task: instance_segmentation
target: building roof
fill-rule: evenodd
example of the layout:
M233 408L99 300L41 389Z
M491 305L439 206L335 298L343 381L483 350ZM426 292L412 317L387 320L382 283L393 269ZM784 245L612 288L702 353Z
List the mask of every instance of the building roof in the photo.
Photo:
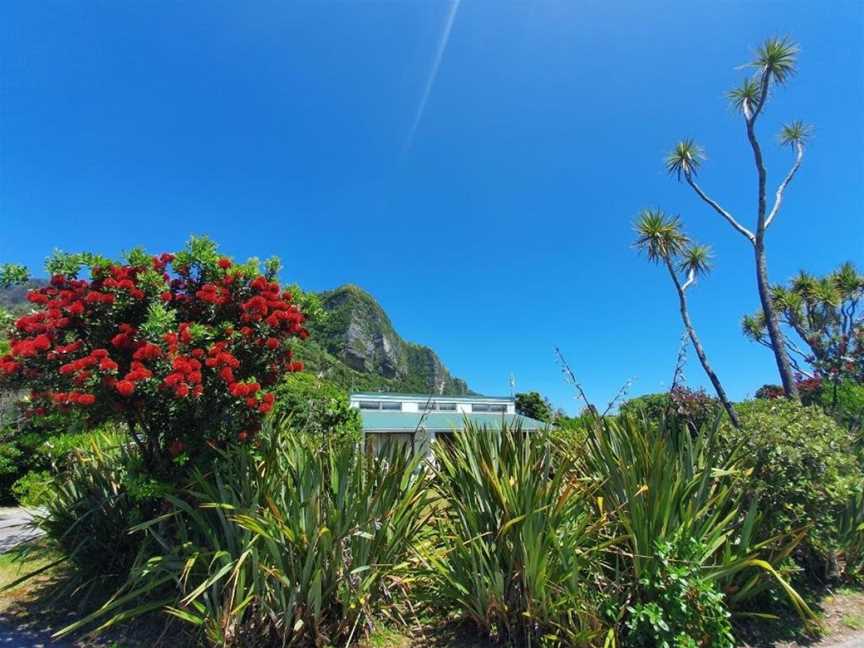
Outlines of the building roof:
M382 392L361 392L349 394L351 399L360 400L424 400L462 402L478 402L493 401L500 402L504 401L509 402L513 402L515 398L508 396L493 396L471 395L456 396L448 395L422 394Z
M420 427L428 431L447 432L463 429L466 419L475 425L496 428L501 426L502 422L511 425L519 424L526 431L534 431L546 428L546 423L520 415L493 413L472 413L442 412L422 413L370 410L360 410L364 432L413 432Z

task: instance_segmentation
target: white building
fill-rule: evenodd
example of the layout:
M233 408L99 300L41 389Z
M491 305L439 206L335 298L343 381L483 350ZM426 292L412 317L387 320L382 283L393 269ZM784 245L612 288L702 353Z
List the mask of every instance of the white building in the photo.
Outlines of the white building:
M410 445L415 452L428 450L428 443L433 442L437 436L446 436L463 429L467 420L479 427L496 428L503 424L519 425L523 431L535 431L546 427L543 422L516 414L514 398L510 397L456 396L386 393L355 393L350 395L350 405L360 411L367 448L376 449L386 441L400 441Z

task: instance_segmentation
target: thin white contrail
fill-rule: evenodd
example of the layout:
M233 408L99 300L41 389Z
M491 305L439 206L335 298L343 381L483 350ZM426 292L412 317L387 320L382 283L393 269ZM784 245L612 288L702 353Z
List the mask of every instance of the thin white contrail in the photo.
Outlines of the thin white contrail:
M436 80L441 62L448 43L451 31L461 0L450 0L450 5L443 31L436 50L429 76L428 77L410 130L404 148L403 152L407 152L410 148L424 113L432 89Z

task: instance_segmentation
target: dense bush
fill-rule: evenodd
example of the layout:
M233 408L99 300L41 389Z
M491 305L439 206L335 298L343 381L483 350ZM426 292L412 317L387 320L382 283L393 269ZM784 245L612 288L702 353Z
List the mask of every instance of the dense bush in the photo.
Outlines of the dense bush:
M775 569L795 544L796 538L778 538L762 543L754 541L760 520L755 508L742 508L742 486L737 480L746 476L739 455L726 453L718 439L717 424L704 427L694 436L674 423L646 424L639 418L624 416L615 421L600 421L591 432L583 456L585 474L596 484L598 497L608 511L614 535L620 539L625 549L617 554L614 574L634 618L624 619L638 645L649 645L657 626L681 645L725 645L728 628L716 592L723 593L723 606L742 606L769 584L776 582L803 616L813 616L804 602ZM675 585L692 597L692 606L705 606L705 618L698 619L680 610L681 601L666 589L679 575L688 579ZM686 568L681 574L668 570L671 562ZM710 627L716 636L702 634Z
M473 622L483 634L518 646L536 645L541 639L565 645L580 645L598 636L604 626L597 613L604 594L593 585L599 576L605 542L602 519L594 510L591 493L579 484L566 465L553 466L547 435L540 433L524 436L517 427L489 430L468 425L463 433L457 434L453 444L437 446L438 484L445 508L437 520L438 550L429 557L435 583L433 600Z
M716 399L710 396L702 389L693 390L683 386L677 386L668 392L644 395L629 400L622 404L620 408L621 414L635 416L644 416L650 421L657 423L663 420L668 420L677 425L686 425L693 434L703 426L713 421L722 411L721 403Z
M39 498L34 499L31 495L44 488L45 480L37 477L49 475L53 467L63 463L63 453L57 444L65 444L66 453L74 447L84 447L83 440L90 433L80 419L57 412L38 418L21 418L12 423L0 428L0 503L12 505L19 504L26 506L39 505ZM17 402L13 408L19 409Z
M801 562L811 576L822 579L835 567L832 563L838 544L837 517L855 488L864 482L861 467L854 454L852 435L816 406L807 407L786 399L752 401L736 406L743 426L738 430L727 424L723 424L723 432L727 445L740 453L744 466L752 470L745 484L748 499L754 499L763 513L763 527L765 535L788 534L806 528L806 539L798 553Z
M735 645L729 611L723 595L718 589L716 583L706 576L697 559L707 551L692 538L659 543L652 558L652 569L640 584L645 599L629 607L626 624L626 645L648 648L665 647L710 646L714 648L731 648Z
M858 435L860 441L864 428L864 384L848 381L837 383L831 383L823 386L820 397L822 407L843 426Z
M73 569L74 581L106 587L106 583L116 586L128 573L140 548L142 537L128 534L131 527L148 519L157 509L153 495L133 486L140 467L140 460L117 442L117 436L95 434L90 437L82 448L73 450L64 469L53 477L50 497L43 498L44 511L37 515L36 522Z
M315 440L277 427L262 434L259 450L244 445L222 453L209 470L196 470L189 487L167 498L167 511L138 526L136 537L147 535L160 549L135 572L121 595L106 607L67 629L71 631L100 617L119 620L163 605L173 615L199 628L210 645L231 646L342 645L367 633L384 599L395 596L413 569L407 564L413 544L423 535L430 509L430 492L422 465L395 447L374 458L358 452L350 445Z
M859 490L850 495L838 519L838 528L841 550L843 554L844 574L848 580L864 584L864 483Z
M360 440L362 427L359 411L351 407L347 392L331 382L309 373L294 373L285 377L275 389L276 397L273 413L275 417L288 417L290 421L289 429L315 435L332 437L356 441Z
M285 373L303 368L291 359L291 338L306 336L303 315L292 302L292 296L273 280L279 264L271 261L262 275L257 260L238 265L219 255L212 241L193 238L185 250L152 258L139 249L128 254L123 264L92 255L57 255L49 261L50 285L27 293L36 311L19 318L10 334L10 352L0 358L0 378L9 387L29 390L29 414L37 418L56 411L72 413L91 424L114 419L125 423L149 469L167 476L179 455L195 457L216 446L245 440L257 431L262 417L272 409L275 398L272 388Z
M548 422L554 417L554 412L551 404L548 399L543 396L538 392L532 391L515 394L515 409L518 414L544 422Z

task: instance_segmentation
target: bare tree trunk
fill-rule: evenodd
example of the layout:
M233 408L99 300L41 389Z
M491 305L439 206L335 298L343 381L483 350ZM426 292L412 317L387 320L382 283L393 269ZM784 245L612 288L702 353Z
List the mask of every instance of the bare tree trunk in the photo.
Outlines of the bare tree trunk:
M785 395L796 400L800 399L791 364L786 348L785 340L779 324L777 313L771 296L770 285L768 280L763 237L757 233L757 239L754 245L757 283L760 300L772 349L781 379Z
M779 208L783 188L795 172L800 161L801 149L797 149L797 161L792 171L779 190L777 203L770 216L767 215L766 194L766 180L767 174L760 146L755 131L756 121L767 99L770 79L767 72L763 72L760 82L760 98L754 113L750 115L745 111L746 134L754 155L754 162L757 172L758 197L757 202L757 225L755 237L751 240L755 251L757 287L766 322L770 340L786 397L800 401L784 339L770 293L765 256L764 239L767 228Z
M690 320L685 292L680 283L670 260L666 257L665 262L678 293L681 318L702 366L712 384L717 395L728 415L732 423L736 428L740 427L739 419L720 382L709 362L700 341Z

